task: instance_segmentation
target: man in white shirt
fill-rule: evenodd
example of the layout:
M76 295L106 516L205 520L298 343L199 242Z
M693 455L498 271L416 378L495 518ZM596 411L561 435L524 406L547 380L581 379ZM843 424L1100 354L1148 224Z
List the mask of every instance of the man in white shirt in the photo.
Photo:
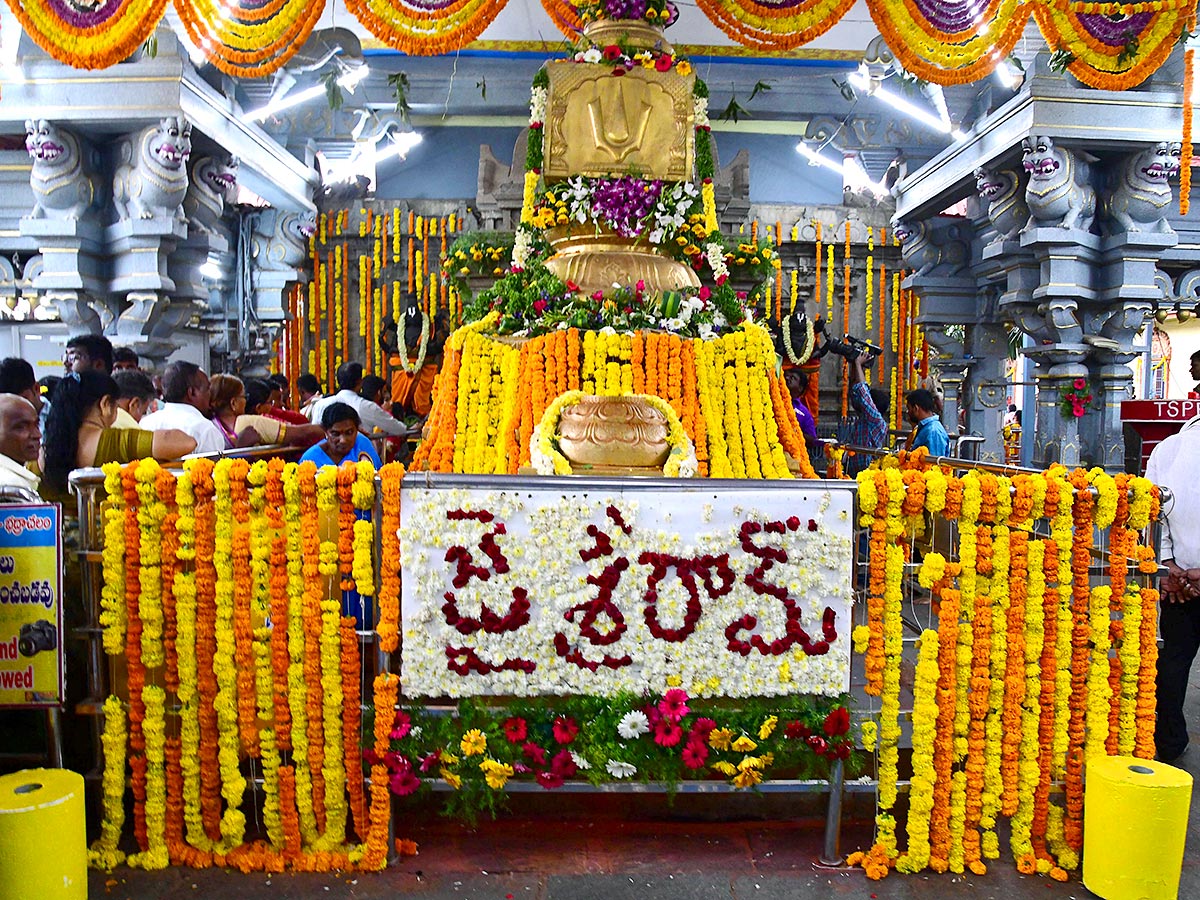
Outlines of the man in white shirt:
M195 439L197 444L195 452L200 453L220 452L226 449L226 441L220 430L207 416L210 403L210 388L208 375L192 362L174 361L167 366L162 376L163 394L163 405L161 409L143 417L139 424L145 430L157 430L174 428L185 432Z
M334 395L327 397L312 405L308 416L315 423L320 423L324 408L334 402L346 403L357 411L361 419L361 429L368 434L377 429L387 435L403 437L407 435L407 426L387 413L375 403L360 396L358 392L363 376L363 365L357 362L345 362L337 369L336 380L339 391Z
M1189 738L1184 709L1184 699L1192 665L1200 645L1200 480L1195 477L1197 462L1200 458L1200 416L1187 421L1180 431L1156 445L1147 463L1146 478L1171 491L1171 499L1164 504L1161 517L1162 527L1161 560L1169 574L1160 582L1161 594L1159 630L1164 642L1158 658L1157 683L1157 716L1155 738L1158 760L1173 762L1186 750Z
M37 459L41 441L41 434L38 424L38 413L27 399L13 394L0 394L0 485L23 488L36 493L40 478L27 468L26 464Z

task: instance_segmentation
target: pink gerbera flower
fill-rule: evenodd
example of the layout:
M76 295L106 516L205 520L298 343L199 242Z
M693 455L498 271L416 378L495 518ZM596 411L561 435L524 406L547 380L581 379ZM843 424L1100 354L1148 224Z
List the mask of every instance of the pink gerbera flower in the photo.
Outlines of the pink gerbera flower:
M391 740L400 740L407 736L411 730L411 718L403 711L401 710L396 712L394 727L390 733Z
M689 769L699 769L704 767L709 752L707 746L699 740L689 740L682 752L682 761Z
M655 727L654 741L662 747L672 747L679 744L683 735L683 728L678 724L665 719L661 719Z
M657 706L663 717L673 722L678 722L690 712L686 704L688 694L683 690L676 687L667 691Z

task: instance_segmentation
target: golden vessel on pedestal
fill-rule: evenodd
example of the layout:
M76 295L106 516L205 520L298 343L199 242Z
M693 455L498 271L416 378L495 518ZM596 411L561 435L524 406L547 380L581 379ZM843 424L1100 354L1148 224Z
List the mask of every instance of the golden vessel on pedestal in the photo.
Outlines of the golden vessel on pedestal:
M597 291L611 291L614 285L632 285L642 281L646 289L652 291L677 290L700 287L700 281L693 269L685 264L658 253L643 240L624 237L586 225L573 230L568 226L549 229L545 235L557 252L545 262L546 267L561 280L577 285L580 293L590 296Z
M630 468L654 469L660 474L670 452L667 420L658 410L636 397L588 396L563 410L559 424L559 447L572 465L623 471Z

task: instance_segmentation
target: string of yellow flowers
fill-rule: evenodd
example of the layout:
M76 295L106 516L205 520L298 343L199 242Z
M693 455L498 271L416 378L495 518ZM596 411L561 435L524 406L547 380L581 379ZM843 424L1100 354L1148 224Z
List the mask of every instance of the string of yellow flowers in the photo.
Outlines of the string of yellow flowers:
M927 629L920 636L913 692L912 731L912 757L913 775L910 783L909 806L907 821L908 850L896 860L896 870L909 875L923 871L930 863L930 817L933 809L935 773L934 761L938 713L937 699L939 635L938 631Z

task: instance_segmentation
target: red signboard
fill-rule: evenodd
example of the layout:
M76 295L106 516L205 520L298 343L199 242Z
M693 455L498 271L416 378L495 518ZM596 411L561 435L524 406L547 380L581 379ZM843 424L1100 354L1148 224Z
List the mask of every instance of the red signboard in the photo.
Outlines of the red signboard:
M1147 460L1154 447L1165 438L1178 432L1185 422L1200 414L1200 399L1180 400L1130 400L1121 402L1121 420L1135 431L1141 441L1139 472L1144 472Z

